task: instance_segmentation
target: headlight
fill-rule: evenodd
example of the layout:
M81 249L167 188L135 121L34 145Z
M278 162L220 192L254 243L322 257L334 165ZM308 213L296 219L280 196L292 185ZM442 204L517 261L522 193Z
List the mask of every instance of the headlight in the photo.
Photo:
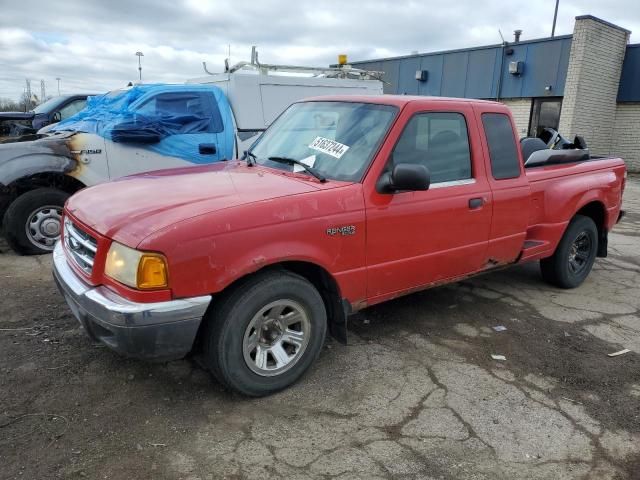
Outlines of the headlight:
M142 252L125 246L113 241L108 252L105 267L105 274L110 277L126 285L139 289L151 289L164 288L168 286L166 261L163 255L154 253Z

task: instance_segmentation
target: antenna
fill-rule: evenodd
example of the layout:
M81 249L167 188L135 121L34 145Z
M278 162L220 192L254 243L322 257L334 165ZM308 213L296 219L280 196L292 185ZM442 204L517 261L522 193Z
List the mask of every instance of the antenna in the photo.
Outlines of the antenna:
M506 42L504 38L500 29L498 29L499 34L502 40L502 43L505 44Z

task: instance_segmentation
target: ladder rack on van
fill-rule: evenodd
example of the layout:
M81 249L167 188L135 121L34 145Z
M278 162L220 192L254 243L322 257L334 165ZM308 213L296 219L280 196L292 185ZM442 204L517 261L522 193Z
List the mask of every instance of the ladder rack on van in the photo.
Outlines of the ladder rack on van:
M308 73L316 76L330 78L352 78L365 80L370 79L379 80L384 72L369 71L353 68L347 65L340 67L328 67L324 68L320 67L314 67L268 64L252 64L248 62L240 62L230 68L229 71L231 73L248 67L257 70L264 75L273 72Z
M225 59L225 68L224 73L233 73L240 70L253 70L257 71L261 74L268 75L273 72L284 73L305 73L315 77L367 80L381 80L385 72L379 71L370 71L354 68L350 65L344 64L337 67L313 67L288 65L266 64L260 63L258 59L258 53L255 46L252 49L250 62L243 61L239 62L232 66L229 66L228 59ZM218 75L208 70L206 62L202 62L204 70L208 75Z

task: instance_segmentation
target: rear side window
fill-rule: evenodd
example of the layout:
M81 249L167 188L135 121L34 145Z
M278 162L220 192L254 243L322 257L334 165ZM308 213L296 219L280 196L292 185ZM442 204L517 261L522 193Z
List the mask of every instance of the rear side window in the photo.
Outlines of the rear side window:
M431 183L435 183L471 179L471 159L466 121L463 115L459 113L439 112L417 114L413 116L406 126L393 151L393 164L407 163L424 165L429 169L431 177Z
M520 177L520 163L518 157L516 144L511 123L507 115L495 113L483 113L482 120L488 144L489 149L492 173L493 177L498 180L505 179Z

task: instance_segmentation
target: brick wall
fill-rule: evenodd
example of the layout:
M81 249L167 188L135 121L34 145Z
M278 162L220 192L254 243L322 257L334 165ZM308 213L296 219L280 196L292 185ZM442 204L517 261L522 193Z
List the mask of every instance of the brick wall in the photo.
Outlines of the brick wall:
M576 18L564 94L559 130L565 137L570 138L577 134L584 136L593 154L607 155L612 153L613 146L613 135L617 106L616 100L623 61L629 34L628 31L589 16Z
M617 105L616 115L613 133L613 145L611 154L622 157L626 162L629 171L639 173L640 171L640 103L622 103Z
M532 100L529 98L519 98L517 99L501 99L500 101L509 107L512 112L514 119L520 138L527 136L528 132Z

